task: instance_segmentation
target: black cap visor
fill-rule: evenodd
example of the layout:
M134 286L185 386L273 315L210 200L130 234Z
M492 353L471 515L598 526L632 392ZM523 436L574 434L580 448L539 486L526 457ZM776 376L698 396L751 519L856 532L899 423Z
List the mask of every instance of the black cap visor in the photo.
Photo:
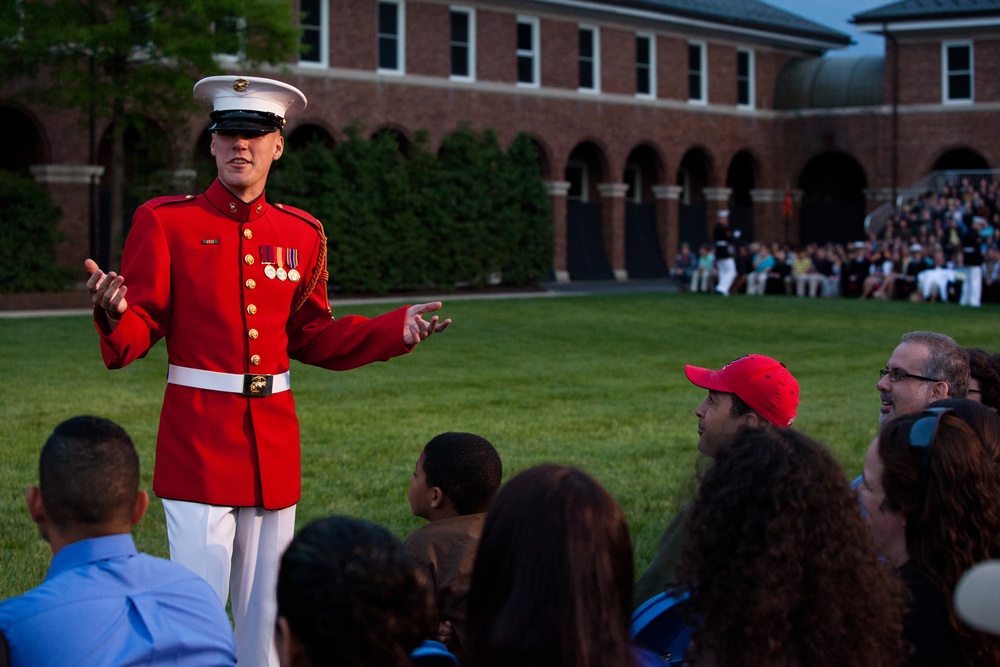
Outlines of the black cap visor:
M279 131L284 123L282 118L273 113L247 110L225 110L211 112L210 117L214 122L208 131L215 132L241 132L263 134Z

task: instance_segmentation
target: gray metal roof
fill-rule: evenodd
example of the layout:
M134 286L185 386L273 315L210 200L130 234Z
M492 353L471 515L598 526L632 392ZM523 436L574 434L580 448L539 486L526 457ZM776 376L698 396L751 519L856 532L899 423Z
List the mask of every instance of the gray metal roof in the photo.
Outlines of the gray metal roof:
M834 46L848 46L851 42L850 36L826 26L777 8L758 0L607 0L604 4L631 8L692 19L697 19L722 25L760 30L825 41Z
M1000 15L1000 0L901 0L853 15L854 24L877 23L901 19L918 20L970 18L980 16Z
M817 109L874 106L883 105L885 100L884 81L884 58L880 56L863 56L858 57L826 58L807 58L790 61L779 73L775 84L774 107L779 110Z

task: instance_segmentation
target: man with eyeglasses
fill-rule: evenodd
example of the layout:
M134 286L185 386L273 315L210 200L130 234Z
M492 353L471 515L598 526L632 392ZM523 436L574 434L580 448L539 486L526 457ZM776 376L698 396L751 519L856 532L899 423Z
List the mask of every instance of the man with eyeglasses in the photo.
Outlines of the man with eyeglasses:
M967 353L949 336L931 331L913 331L903 335L901 341L894 350L885 367L879 371L880 379L876 385L881 395L879 422L884 423L897 416L919 412L935 401L947 398L966 398L970 383L970 367ZM851 484L852 489L858 490L862 480L861 474Z
M970 380L969 359L962 347L947 335L928 331L914 331L904 335L890 357L885 368L880 370L881 377L876 386L881 395L880 424L896 416L918 412L933 402L945 398L965 398L968 392Z

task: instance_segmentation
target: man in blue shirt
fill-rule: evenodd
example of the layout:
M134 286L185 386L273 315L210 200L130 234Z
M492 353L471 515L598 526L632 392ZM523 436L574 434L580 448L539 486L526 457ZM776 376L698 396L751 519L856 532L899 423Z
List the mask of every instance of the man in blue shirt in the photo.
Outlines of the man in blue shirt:
M214 591L204 580L176 563L137 552L130 530L143 516L150 500L146 491L139 491L139 460L132 440L120 426L106 419L84 416L61 422L47 440L40 455L39 486L27 489L28 510L54 554L45 582L21 596L0 603L0 665L181 665L216 666L236 664L233 632L226 613Z

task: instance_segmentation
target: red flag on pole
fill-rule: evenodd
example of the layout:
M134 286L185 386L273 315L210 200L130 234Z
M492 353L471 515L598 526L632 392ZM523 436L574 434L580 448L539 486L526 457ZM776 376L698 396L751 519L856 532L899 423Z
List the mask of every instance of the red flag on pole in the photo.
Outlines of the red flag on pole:
M782 215L786 220L790 220L793 215L793 203L790 189L786 189L782 207Z

